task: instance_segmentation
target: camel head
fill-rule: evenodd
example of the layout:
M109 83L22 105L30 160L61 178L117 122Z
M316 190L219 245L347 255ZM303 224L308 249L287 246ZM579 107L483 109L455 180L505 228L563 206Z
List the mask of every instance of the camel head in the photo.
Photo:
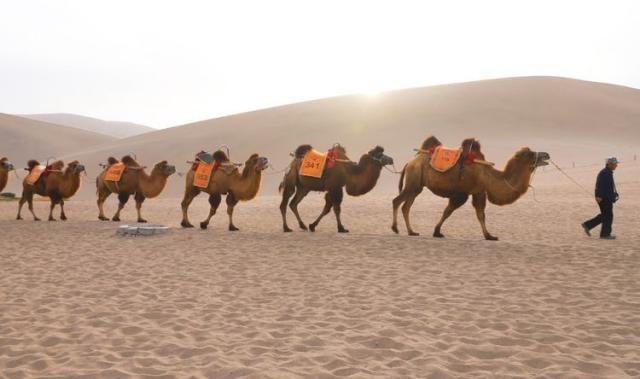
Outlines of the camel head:
M73 160L75 161L70 162L67 167L67 170L73 173L74 174L79 174L86 170L85 169L84 165L80 164L77 160Z
M390 157L384 154L384 148L380 146L376 146L366 154L363 158L365 157L372 161L377 165L382 167L388 165L393 164L393 159Z
M249 169L253 168L256 172L260 172L264 170L268 167L269 161L268 163L268 158L259 156L258 154L252 154L249 158L245 163L245 169Z
M14 170L14 167L12 163L8 161L9 160L5 157L4 157L0 159L0 168L1 168L7 171L11 171Z
M532 171L541 166L545 166L549 164L547 161L550 159L550 155L545 152L537 152L533 151L527 147L524 147L517 151L514 155L512 159L516 162L522 165L528 165Z
M171 165L169 165L167 161L163 160L155 165L152 171L152 172L156 172L162 175L163 176L168 177L175 173L176 171L175 166Z

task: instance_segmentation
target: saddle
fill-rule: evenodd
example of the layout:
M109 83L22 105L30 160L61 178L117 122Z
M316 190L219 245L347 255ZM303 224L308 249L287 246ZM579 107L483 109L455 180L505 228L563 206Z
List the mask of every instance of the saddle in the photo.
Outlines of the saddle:
M28 173L25 179L28 185L35 185L42 176L43 180L48 174L47 169L51 170L51 166L39 165L39 164L30 168Z
M326 170L334 168L336 165L336 160L338 156L338 150L334 147L326 153L319 152L313 149L309 149L302 158L302 162L300 166L299 173L300 176L306 176L310 177L321 178Z
M455 166L458 165L461 171L465 165L473 164L476 161L477 155L474 151L470 151L464 154L462 148L453 149L441 146L436 146L429 150L430 159L429 163L432 168L440 172L446 172Z
M230 175L235 171L236 171L238 166L230 161L224 152L218 151L213 154L202 151L196 155L192 167L195 172L193 180L193 185L200 188L207 188L211 178L217 169L221 169L225 174Z

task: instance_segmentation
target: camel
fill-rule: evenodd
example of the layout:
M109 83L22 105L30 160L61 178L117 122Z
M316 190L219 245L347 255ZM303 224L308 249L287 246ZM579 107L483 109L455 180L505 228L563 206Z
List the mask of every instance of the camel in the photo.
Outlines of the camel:
M311 177L299 175L299 170L305 153L312 149L311 145L301 145L296 150L294 159L290 164L289 169L279 187L282 197L280 208L282 216L284 232L291 232L286 220L287 203L296 217L300 228L314 232L321 219L333 209L336 217L338 233L346 233L350 232L343 225L340 217L344 186L348 195L355 196L364 195L374 188L380 175L382 168L387 165L393 164L393 159L385 154L382 147L376 146L367 153L362 155L357 163L349 160L343 147L339 145L335 146L337 153L336 166L326 170L320 178ZM321 213L314 222L307 228L300 216L297 208L302 199L311 191L325 192L325 205ZM293 194L293 200L288 201Z
M138 219L137 222L142 223L148 222L141 215L141 206L145 199L157 197L163 190L169 177L176 172L175 166L169 164L165 161L158 162L153 168L150 174L146 173L143 167L130 156L124 156L121 161L126 167L119 181L115 182L105 180L105 176L110 166L119 162L111 156L108 160L108 165L96 179L97 194L98 196L97 204L99 209L99 214L98 218L103 221L109 220L105 217L103 207L104 203L111 193L118 194L119 203L117 211L111 220L114 221L120 221L120 213L128 201L130 196L134 194Z
M28 183L26 176L23 182L23 190L16 219L22 221L21 210L25 202L28 202L28 207L35 221L40 221L33 211L33 196L36 194L50 198L50 211L48 221L56 221L53 215L53 211L56 204L60 204L61 211L60 215L60 219L64 221L67 220L64 210L64 200L73 196L79 190L81 183L80 174L85 171L84 166L77 161L70 162L64 169L64 161L58 160L49 165L38 181L33 185ZM28 163L29 172L40 164L37 160L30 160Z
M449 199L449 203L434 230L433 236L437 238L445 237L441 232L442 225L449 216L466 202L470 195L486 241L499 239L490 234L485 224L485 211L487 199L493 204L502 206L514 203L518 199L527 192L533 174L537 167L547 165L550 158L549 154L544 152L535 152L526 147L520 148L508 161L502 171L497 170L489 165L476 163L465 166L462 173L455 167L445 172L440 172L432 168L429 163L429 149L442 144L436 138L432 136L425 140L418 154L403 167L399 185L400 194L393 200L393 219L392 230L398 234L397 221L397 209L402 204L402 211L409 236L415 236L420 235L413 231L409 218L410 209L415 199L422 191L423 187L427 187L435 195ZM474 139L468 139L463 142L463 151L473 150L479 158L484 159L484 155L480 152L480 144Z
M5 156L0 159L0 192L2 192L6 186L8 182L8 180L9 172L13 170L14 166L8 160Z
M200 228L204 230L208 227L210 220L215 214L222 199L222 195L226 195L227 212L229 220L228 231L240 231L233 223L233 213L235 205L240 201L248 201L254 199L257 195L261 185L262 171L268 167L268 159L253 153L247 160L241 173L229 160L226 154L222 151L218 151L213 154L213 159L222 167L212 172L207 188L201 188L194 186L195 167L193 166L186 175L186 182L184 196L181 204L183 216L181 226L185 228L193 227L188 218L188 208L192 201L201 191L209 194L210 211L208 217L200 223ZM231 169L226 171L225 166Z

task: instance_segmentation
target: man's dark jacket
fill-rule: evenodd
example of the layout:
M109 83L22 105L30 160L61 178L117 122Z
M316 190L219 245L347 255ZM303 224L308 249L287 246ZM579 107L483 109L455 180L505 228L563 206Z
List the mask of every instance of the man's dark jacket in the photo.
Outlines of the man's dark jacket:
M613 175L613 171L608 168L603 168L598 175L596 183L595 196L601 198L605 201L612 202L612 203L616 201L618 196L616 192Z

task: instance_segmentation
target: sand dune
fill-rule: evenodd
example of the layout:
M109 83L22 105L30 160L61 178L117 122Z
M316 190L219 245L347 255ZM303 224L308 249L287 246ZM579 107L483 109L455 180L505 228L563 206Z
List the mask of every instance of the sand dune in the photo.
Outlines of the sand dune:
M113 121L108 121L80 115L64 113L55 113L51 114L39 114L21 115L24 117L45 122L57 124L89 131L106 135L118 138L124 138L149 132L156 129L142 125L129 122Z
M115 138L74 128L38 121L22 117L0 113L0 155L7 156L18 167L25 167L28 159L34 159L45 160L49 157L59 157L63 155L90 149L94 146L115 140Z
M147 165L166 158L176 165L179 171L187 171L187 163L199 149L211 150L223 144L230 145L232 159L243 162L252 152L258 152L270 158L276 169L282 169L289 161L289 153L302 143L310 143L319 149L328 149L335 141L345 145L352 159L358 159L360 155L377 144L384 146L400 168L427 135L433 133L440 137L445 144L456 145L466 136L476 136L483 142L485 151L490 159L502 165L513 151L524 145L549 152L556 161L569 165L573 160L580 164L601 162L608 154L618 154L628 160L637 150L640 134L640 90L604 84L549 77L532 77L493 80L395 91L374 96L347 96L306 102L215 119L149 133L108 143L86 153L70 155L85 162L92 176L96 176L97 164L111 155L117 156L133 152ZM281 175L269 175L264 179L263 194L274 194ZM395 191L397 178L385 174L380 182L380 191ZM170 180L167 191L171 195L178 195L183 187L182 179L177 176Z

